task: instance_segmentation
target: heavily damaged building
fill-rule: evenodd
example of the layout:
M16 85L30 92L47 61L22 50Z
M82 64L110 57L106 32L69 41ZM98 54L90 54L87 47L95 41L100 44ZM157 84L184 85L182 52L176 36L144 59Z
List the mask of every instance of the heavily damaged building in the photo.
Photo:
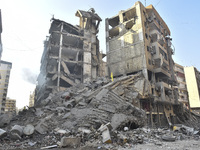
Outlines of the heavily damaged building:
M145 7L140 2L136 2L134 6L129 9L124 11L120 11L119 14L111 18L106 18L106 43L107 57L108 73L115 77L126 75L134 74L138 72L142 72L146 79L149 84L146 84L147 87L141 87L138 84L138 88L148 88L149 90L148 94L144 94L140 99L139 107L145 110L149 118L149 123L153 124L154 121L159 125L161 125L163 120L162 118L167 118L168 123L173 122L174 114L173 109L173 105L177 103L177 91L173 89L177 82L175 77L173 68L174 64L172 57L174 51L171 46L170 30L167 25L152 5Z
M47 37L44 43L44 49L43 54L41 60L41 64L40 73L38 77L38 84L36 90L36 98L35 96L36 103L48 97L49 93L53 93L58 91L62 91L69 87L74 85L77 83L82 83L90 81L98 76L102 76L105 72L103 69L104 62L103 64L102 58L105 56L99 52L99 41L97 37L98 30L101 19L95 12L93 8L87 11L78 10L75 15L80 18L80 22L79 26L74 26L68 23L61 20L56 19L52 18L51 26L49 32L50 36Z
M186 83L185 78L184 67L176 63L175 64L174 69L178 84L177 83L178 93L178 100L179 102L184 104L185 107L189 108L189 104L188 95Z

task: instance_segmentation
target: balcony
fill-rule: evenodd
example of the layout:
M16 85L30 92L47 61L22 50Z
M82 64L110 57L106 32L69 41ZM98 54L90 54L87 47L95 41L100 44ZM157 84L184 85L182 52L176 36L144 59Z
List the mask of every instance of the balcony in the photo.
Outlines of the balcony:
M174 103L174 96L173 91L171 87L171 85L170 87L167 83L163 82L157 82L156 85L157 89L158 88L161 95L161 100L164 101L171 103Z
M155 69L152 71L154 71L156 75L160 76L161 78L164 77L169 77L170 79L171 76L169 72L167 72L169 71L161 67Z
M153 30L158 30L160 33L160 26L158 22L154 19L153 19L151 23L149 25L150 31Z
M151 30L150 32L152 43L157 42L161 45L163 46L164 43L166 43L166 41L163 35L157 30Z

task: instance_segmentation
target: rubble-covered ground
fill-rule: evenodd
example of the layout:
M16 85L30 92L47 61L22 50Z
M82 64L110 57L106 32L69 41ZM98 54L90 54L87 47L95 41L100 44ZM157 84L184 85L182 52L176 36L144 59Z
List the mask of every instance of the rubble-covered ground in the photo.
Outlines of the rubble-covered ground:
M132 105L133 101L137 102L141 95L145 95L148 94L148 83L140 72L137 74L119 78L113 82L110 82L104 78L100 78L96 81L86 84L80 84L70 88L64 92L52 94L38 105L34 107L24 110L10 120L9 114L7 114L0 116L0 149L45 149L52 148L56 149L66 147L69 149L114 149L142 149L141 143L144 149L156 148L173 149L171 143L180 143L185 140L193 142L194 149L198 144L194 144L200 138L199 130L181 124L174 126L173 130L166 128L147 128L146 123L147 118L144 110L138 108Z

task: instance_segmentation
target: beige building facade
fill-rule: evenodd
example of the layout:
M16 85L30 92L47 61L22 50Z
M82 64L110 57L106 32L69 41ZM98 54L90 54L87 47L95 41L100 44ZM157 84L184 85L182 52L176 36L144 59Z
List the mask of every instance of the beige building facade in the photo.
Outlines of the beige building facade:
M8 98L6 99L5 108L5 113L11 113L16 114L16 101L17 100Z
M0 113L4 113L6 109L6 100L8 89L10 74L12 66L12 63L11 62L3 61L1 59L0 68L0 72L1 76L0 83Z
M185 76L186 80L187 88L189 99L190 107L191 109L195 109L200 110L200 73L195 67L191 66L192 67L184 67Z

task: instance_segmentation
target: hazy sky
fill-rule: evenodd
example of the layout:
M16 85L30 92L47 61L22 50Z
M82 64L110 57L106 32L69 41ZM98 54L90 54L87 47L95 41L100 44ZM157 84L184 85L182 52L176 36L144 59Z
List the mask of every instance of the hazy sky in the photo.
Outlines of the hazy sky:
M0 8L2 12L3 31L2 36L3 47L2 60L12 62L13 66L11 71L11 75L8 92L8 97L12 98L17 100L17 107L22 107L28 104L30 92L34 91L35 85L35 80L39 72L40 66L40 60L43 50L43 42L48 34L48 32L50 25L50 20L54 14L54 18L63 20L74 25L79 24L79 18L75 16L75 12L79 9L88 11L92 6L103 20L100 25L99 40L100 38L100 49L105 52L105 24L104 20L117 14L121 10L125 10L133 6L136 1L134 0L0 0ZM153 4L161 16L165 21L171 31L172 42L175 47L175 54L173 57L176 62L184 66L194 66L200 71L200 54L199 49L200 37L200 31L199 27L200 23L200 8L199 10L200 0L194 0L190 2L187 0L146 0L146 6ZM145 5L145 0L140 1Z

